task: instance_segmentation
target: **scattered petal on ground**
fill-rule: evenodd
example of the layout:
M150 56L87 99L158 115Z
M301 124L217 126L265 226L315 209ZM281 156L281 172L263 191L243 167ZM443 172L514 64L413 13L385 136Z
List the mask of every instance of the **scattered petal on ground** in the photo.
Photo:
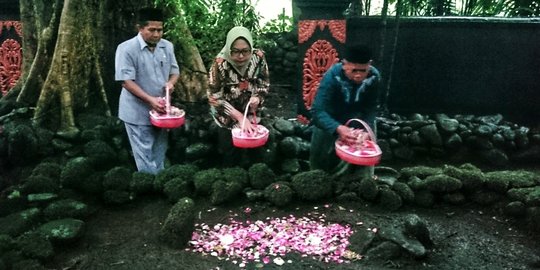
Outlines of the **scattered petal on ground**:
M320 215L316 214L298 218L292 215L280 218L268 218L264 221L258 220L241 222L230 218L230 224L216 224L212 226L203 223L197 224L190 243L191 250L220 258L235 258L241 261L240 266L251 261L267 264L271 262L280 265L284 263L282 257L291 252L299 253L304 257L311 256L315 259L327 262L341 263L360 258L352 255L346 248L349 244L349 238L353 232L349 225L342 225L334 223L326 223L324 214Z

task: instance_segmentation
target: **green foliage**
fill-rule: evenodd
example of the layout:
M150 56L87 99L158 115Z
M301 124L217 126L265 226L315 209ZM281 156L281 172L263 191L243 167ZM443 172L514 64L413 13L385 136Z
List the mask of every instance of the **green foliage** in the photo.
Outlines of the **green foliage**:
M277 33L290 32L293 28L293 24L294 22L292 17L286 15L284 11L282 12L284 13L279 14L277 18L276 19L272 19L263 26L261 30L262 33Z
M227 32L234 26L243 26L251 30L253 35L257 36L260 32L259 22L261 18L256 12L252 0L155 0L156 6L165 6L170 13L165 25L166 30L165 34L166 38L177 44L181 44L180 40L186 39L186 34L181 25L186 25L193 38L193 43L198 49L205 64L209 66L224 45ZM187 53L185 49L181 53Z

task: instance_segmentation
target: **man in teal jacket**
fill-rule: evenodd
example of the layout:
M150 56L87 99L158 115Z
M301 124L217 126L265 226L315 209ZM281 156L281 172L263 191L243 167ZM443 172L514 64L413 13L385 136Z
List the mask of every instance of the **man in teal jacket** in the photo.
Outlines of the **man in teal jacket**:
M348 166L336 156L334 145L336 139L340 138L347 142L354 142L357 138L345 124L349 119L358 118L368 123L373 130L378 107L378 102L380 75L378 70L371 65L372 59L371 50L366 45L347 45L344 57L341 62L334 64L324 75L320 83L311 110L314 127L311 141L310 162L311 169L321 169L331 173L343 172ZM372 170L365 170L363 176L372 175Z

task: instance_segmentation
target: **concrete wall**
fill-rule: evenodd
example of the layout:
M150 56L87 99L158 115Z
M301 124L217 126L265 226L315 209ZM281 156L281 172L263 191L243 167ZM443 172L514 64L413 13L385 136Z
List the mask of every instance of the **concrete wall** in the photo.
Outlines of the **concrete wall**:
M499 113L520 119L524 118L538 122L540 115L540 19L447 18L405 18L400 23L395 61L389 93L388 105L391 112L406 113L410 112L429 113L490 114ZM347 42L361 42L372 43L375 51L379 50L381 35L380 18L348 18L347 23ZM374 65L382 68L386 79L390 78L388 70L394 34L395 23L390 21L387 28L385 57L383 62L376 55Z

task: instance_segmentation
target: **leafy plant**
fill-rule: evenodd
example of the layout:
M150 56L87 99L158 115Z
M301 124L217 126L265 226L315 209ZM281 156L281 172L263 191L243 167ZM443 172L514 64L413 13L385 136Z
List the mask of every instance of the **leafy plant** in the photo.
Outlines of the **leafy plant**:
M260 33L259 21L261 17L256 12L251 0L155 0L156 6L165 6L170 13L166 22L166 37L172 41L178 40L186 38L185 32L178 26L183 23L186 25L193 38L190 42L197 47L204 62L209 67L217 53L218 54L225 42L227 32L234 26L243 26L251 30L255 37Z
M265 33L277 33L290 32L293 28L293 18L285 14L285 10L283 10L283 11L276 19L272 19L265 24L262 29L261 32Z

